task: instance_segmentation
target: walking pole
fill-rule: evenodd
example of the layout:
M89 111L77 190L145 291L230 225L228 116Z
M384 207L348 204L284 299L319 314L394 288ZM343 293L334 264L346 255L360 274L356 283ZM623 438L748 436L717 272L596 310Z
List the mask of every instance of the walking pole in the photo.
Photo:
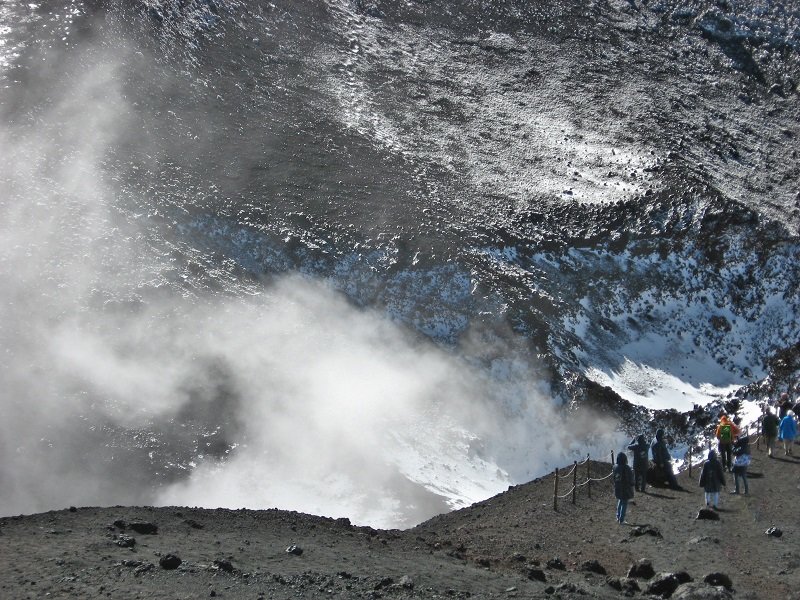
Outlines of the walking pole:
M559 475L558 468L555 469L554 488L553 505L554 511L557 511L558 486Z
M574 461L573 476L573 481L572 500L573 506L576 502L577 479L577 461Z

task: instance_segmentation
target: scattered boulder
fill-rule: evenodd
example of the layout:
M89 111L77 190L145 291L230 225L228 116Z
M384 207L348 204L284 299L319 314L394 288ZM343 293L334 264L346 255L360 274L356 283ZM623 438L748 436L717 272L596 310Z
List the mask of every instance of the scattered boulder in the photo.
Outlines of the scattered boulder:
M127 525L129 528L137 533L147 535L154 535L158 533L158 528L155 524L148 522L133 522Z
M631 565L628 570L627 577L630 578L650 579L655 575L655 571L650 560L648 559L640 559Z
M213 560L213 564L216 568L220 570L231 574L234 570L232 563L228 560Z
M559 593L576 594L585 595L588 593L586 591L580 588L571 582L564 582L557 586L554 591Z
M692 538L687 542L690 544L699 544L705 542L709 542L717 544L721 543L719 539L708 536L701 536Z
M598 574L603 575L607 575L606 569L600 564L598 560L594 559L588 560L580 564L579 570Z
M778 538L780 538L783 534L782 530L776 527L771 527L765 531L766 535Z
M302 555L303 551L304 550L300 547L296 545L291 545L286 548L286 552L290 554L298 556Z
M698 511L697 517L696 515L696 520L713 520L717 521L720 520L719 514L713 510L707 508L703 508Z
M715 587L702 582L690 583L681 584L676 590L672 596L673 600L733 600L733 595L722 586Z
M665 598L670 598L680 585L691 581L691 577L685 572L679 572L675 573L659 573L653 577L645 591L648 594L659 596Z
M166 554L159 559L159 564L163 569L168 570L172 570L176 569L181 565L182 561L177 555L171 554Z
M640 591L640 587L636 581L629 577L622 578L618 577L608 577L605 582L614 589L622 593L626 596L632 596Z
M204 525L194 520L190 519L187 519L182 522L190 527L194 529L203 529Z
M135 538L131 536L120 534L115 542L117 546L124 548L132 548L135 546L136 542Z
M562 560L558 557L553 557L547 561L546 565L548 569L562 570L562 571L566 570L566 567Z
M403 575L400 579L398 583L400 587L410 590L414 588L415 585L413 579L407 575Z
M730 591L733 589L732 579L727 575L723 573L719 572L714 572L707 575L702 580L709 585L714 586L721 586Z
M648 525L642 526L637 526L630 530L630 537L640 537L645 535L658 538L663 538L663 537L659 529Z
M546 582L547 580L545 572L543 570L536 568L529 568L526 573L529 580L539 581L542 582Z

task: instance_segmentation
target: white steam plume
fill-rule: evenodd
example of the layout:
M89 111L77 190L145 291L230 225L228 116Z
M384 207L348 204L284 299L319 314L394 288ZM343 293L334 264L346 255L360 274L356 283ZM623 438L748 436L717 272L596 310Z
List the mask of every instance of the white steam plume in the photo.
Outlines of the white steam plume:
M0 453L0 514L32 512L69 505L150 503L262 508L275 506L337 516L381 526L407 526L444 509L479 500L573 458L588 447L582 428L565 422L535 378L526 359L514 351L515 340L493 351L497 358L481 367L457 351L445 351L373 312L355 308L320 282L290 275L262 287L257 295L236 297L235 290L197 297L172 286L156 296L151 282L171 266L147 241L158 233L118 209L119 190L107 163L108 151L132 132L116 62L108 54L73 69L68 88L51 90L53 100L34 103L29 114L0 130L0 303ZM612 442L612 426L592 423L593 439L605 452Z

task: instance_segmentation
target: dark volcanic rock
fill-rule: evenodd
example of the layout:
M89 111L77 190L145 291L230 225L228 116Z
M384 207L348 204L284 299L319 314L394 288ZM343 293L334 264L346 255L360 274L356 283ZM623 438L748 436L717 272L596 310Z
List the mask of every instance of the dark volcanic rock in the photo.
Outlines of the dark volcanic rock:
M630 578L634 578L649 579L653 577L655 573L652 563L649 559L640 559L629 567L627 575Z
M594 559L588 560L580 564L579 569L580 571L590 572L602 575L606 575L607 573L606 569L600 564L598 560Z
M685 572L677 572L675 573L659 573L650 581L645 591L647 593L669 599L681 584L691 582L691 577Z
M127 526L132 530L140 534L151 535L157 534L158 530L158 526L152 523L148 522L132 522Z
M712 586L721 586L725 588L729 591L733 589L733 584L731 578L727 575L723 573L719 572L715 572L707 575L703 578L704 582Z
M635 580L629 577L622 578L618 577L609 577L605 580L607 584L614 589L621 592L627 596L631 596L640 591L640 586Z
M549 559L546 564L547 568L551 569L560 570L566 570L566 567L559 557L554 557Z
M218 569L225 572L231 573L235 570L232 564L229 560L214 560L213 565Z
M716 521L720 520L720 516L716 511L706 508L702 508L697 512L696 520L716 520Z
M543 570L536 568L529 568L526 572L528 579L542 582L546 582L547 580L545 572Z
M177 555L171 554L166 554L159 559L159 564L163 569L168 570L172 570L176 569L181 565L182 561Z
M125 548L131 548L135 546L136 542L135 538L131 536L125 535L119 535L115 543L119 546Z
M765 531L766 535L778 538L782 537L783 533L782 530L776 527L771 527Z
M688 583L680 585L675 591L672 596L672 600L732 600L733 596L730 592L723 587L719 586L715 587L703 582L696 582L694 583Z
M299 556L303 554L303 549L300 547L296 545L291 545L286 548L286 552L293 555Z
M647 535L652 537L661 538L663 537L659 529L651 526L639 526L632 528L629 535L632 537L638 537Z

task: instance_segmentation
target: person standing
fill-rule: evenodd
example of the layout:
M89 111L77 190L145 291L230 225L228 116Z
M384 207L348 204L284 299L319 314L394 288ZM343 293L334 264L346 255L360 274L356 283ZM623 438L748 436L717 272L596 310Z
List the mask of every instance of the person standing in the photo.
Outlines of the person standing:
M633 469L635 477L635 487L636 491L646 492L647 476L649 465L649 446L644 435L639 435L626 448L632 452L633 460Z
M660 427L656 432L656 436L651 446L652 460L660 472L668 482L670 488L677 490L681 489L676 479L672 468L671 457L664 438L664 430Z
M793 413L790 410L781 421L779 427L779 439L783 442L784 454L787 455L792 455L792 448L797 432L797 426L795 422Z
M702 468L699 481L699 485L704 488L705 496L706 506L718 511L720 492L722 487L726 485L722 466L717 457L717 453L713 450L709 450L708 457Z
M619 524L626 524L625 517L628 503L634 496L634 485L635 481L633 471L628 464L627 456L624 452L620 452L617 457L615 466L613 469L613 475L614 493L617 500L617 505L616 518Z
M732 446L734 438L740 433L739 429L729 418L724 412L720 417L720 421L715 431L715 435L718 440L718 448L723 468L729 471L732 469Z
M780 422L777 416L774 414L769 406L764 406L764 414L762 418L762 431L767 449L767 453L770 458L772 458L776 439L778 434L779 424Z
M778 411L778 417L782 420L786 415L791 408L791 403L788 392L783 392L780 397L777 403Z
M747 436L739 435L733 445L733 472L735 485L735 489L730 493L735 494L740 494L739 479L743 481L744 494L748 496L749 490L747 476L747 469L751 460L748 440Z

